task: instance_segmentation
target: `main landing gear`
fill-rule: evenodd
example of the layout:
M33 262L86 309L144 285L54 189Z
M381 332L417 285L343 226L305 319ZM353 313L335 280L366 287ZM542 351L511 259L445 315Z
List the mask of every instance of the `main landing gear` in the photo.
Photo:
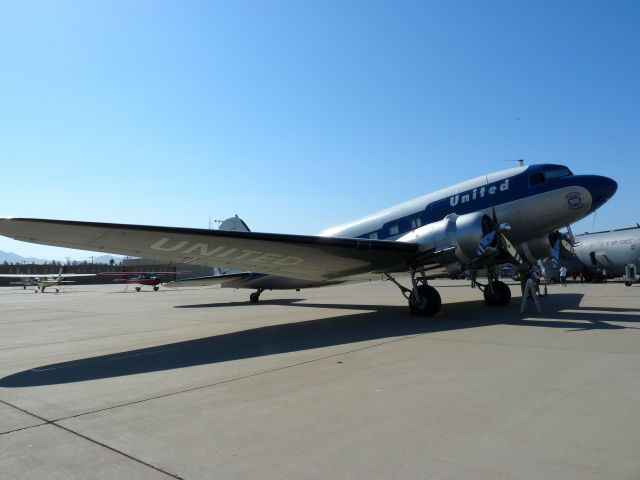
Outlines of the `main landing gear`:
M405 297L408 301L410 310L412 314L422 316L432 316L441 310L441 298L436 289L428 285L426 277L422 268L419 269L415 268L411 270L412 289L407 288L400 284L392 277L388 274L385 274L388 279L398 286ZM416 276L420 273L419 277Z
M250 294L250 301L253 303L258 303L259 301L260 294L266 289L263 288L258 288L258 290L257 291Z
M476 281L475 282L479 289L483 292L486 304L492 306L505 306L511 301L511 292L509 287L503 282L498 280L495 272L490 269L488 279L489 280L487 284L483 285Z

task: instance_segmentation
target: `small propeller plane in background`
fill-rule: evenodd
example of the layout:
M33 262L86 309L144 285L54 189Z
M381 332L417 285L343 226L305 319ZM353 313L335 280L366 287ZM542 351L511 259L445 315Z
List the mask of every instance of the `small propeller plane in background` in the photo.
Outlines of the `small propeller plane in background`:
M610 178L594 175L575 175L564 165L544 164L517 167L481 176L395 206L338 227L329 229L316 236L73 221L19 218L0 218L0 234L18 240L49 245L157 259L173 263L185 263L260 273L236 274L235 288L253 288L251 300L257 302L264 289L298 289L377 279L387 279L397 285L408 301L410 310L416 315L433 315L441 309L441 295L427 282L430 278L467 272L476 286L481 290L488 305L507 305L512 297L509 287L498 279L498 266L511 263L522 272L539 259L551 256L554 245L549 241L552 233L583 218L604 204L617 191L617 183ZM396 280L397 275L410 275L412 286L406 287ZM477 271L487 269L487 283L477 281Z
M63 266L57 275L53 274L0 274L0 278L16 278L20 281L10 282L10 285L21 285L25 289L29 286L36 286L35 294L39 292L44 293L45 288L53 286L56 293L59 293L61 286L65 284L76 283L72 280L67 280L67 278L96 276L96 274L87 274L65 273Z
M189 272L177 272L173 271L169 272L134 272L122 271L120 272L100 272L99 275L104 276L118 276L122 278L114 279L114 282L122 282L128 285L133 284L138 285L134 288L137 292L141 292L142 286L152 286L154 291L158 291L160 286L167 280L167 277L173 276L173 280L175 280L175 275Z

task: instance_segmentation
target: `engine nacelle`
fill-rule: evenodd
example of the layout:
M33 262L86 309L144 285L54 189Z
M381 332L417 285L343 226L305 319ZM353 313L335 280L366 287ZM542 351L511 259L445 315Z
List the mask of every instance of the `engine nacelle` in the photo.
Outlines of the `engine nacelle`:
M522 243L517 246L521 254L533 265L538 260L552 257L553 253L553 246L548 236L545 236Z
M463 264L469 264L478 257L477 251L483 237L492 230L492 221L487 215L477 212L468 214L462 215L450 214L442 220L425 225L402 236L397 241L416 243L421 247L421 251L441 250L455 246L455 258Z

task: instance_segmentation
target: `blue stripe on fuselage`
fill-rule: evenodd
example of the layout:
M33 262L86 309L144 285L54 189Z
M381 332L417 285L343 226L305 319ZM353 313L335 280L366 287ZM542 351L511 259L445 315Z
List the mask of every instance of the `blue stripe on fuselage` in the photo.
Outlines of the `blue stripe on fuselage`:
M462 191L427 204L423 210L386 222L381 228L358 236L362 238L368 238L375 233L379 239L385 239L406 233L416 228L415 220L420 218L420 225L425 225L442 219L447 215L453 213L461 215L488 209L518 200L565 187L572 183L571 179L575 179L575 176L569 176L550 178L543 183L536 185L530 185L530 178L533 174L554 169L567 168L561 165L544 164L540 165L531 165L523 172L504 179ZM390 228L397 225L398 229L397 233L390 233Z

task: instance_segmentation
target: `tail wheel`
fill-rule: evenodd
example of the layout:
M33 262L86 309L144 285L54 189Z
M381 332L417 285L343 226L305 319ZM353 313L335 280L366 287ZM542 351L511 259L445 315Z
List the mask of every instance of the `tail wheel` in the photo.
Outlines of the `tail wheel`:
M511 297L511 293L510 289L504 282L498 281L492 281L491 286L487 286L484 291L484 295L485 301L487 305L496 306L502 306L507 305L510 301Z
M420 285L417 287L420 298L415 298L413 291L409 296L409 307L412 314L422 316L432 316L441 310L441 298L436 289L428 285Z

